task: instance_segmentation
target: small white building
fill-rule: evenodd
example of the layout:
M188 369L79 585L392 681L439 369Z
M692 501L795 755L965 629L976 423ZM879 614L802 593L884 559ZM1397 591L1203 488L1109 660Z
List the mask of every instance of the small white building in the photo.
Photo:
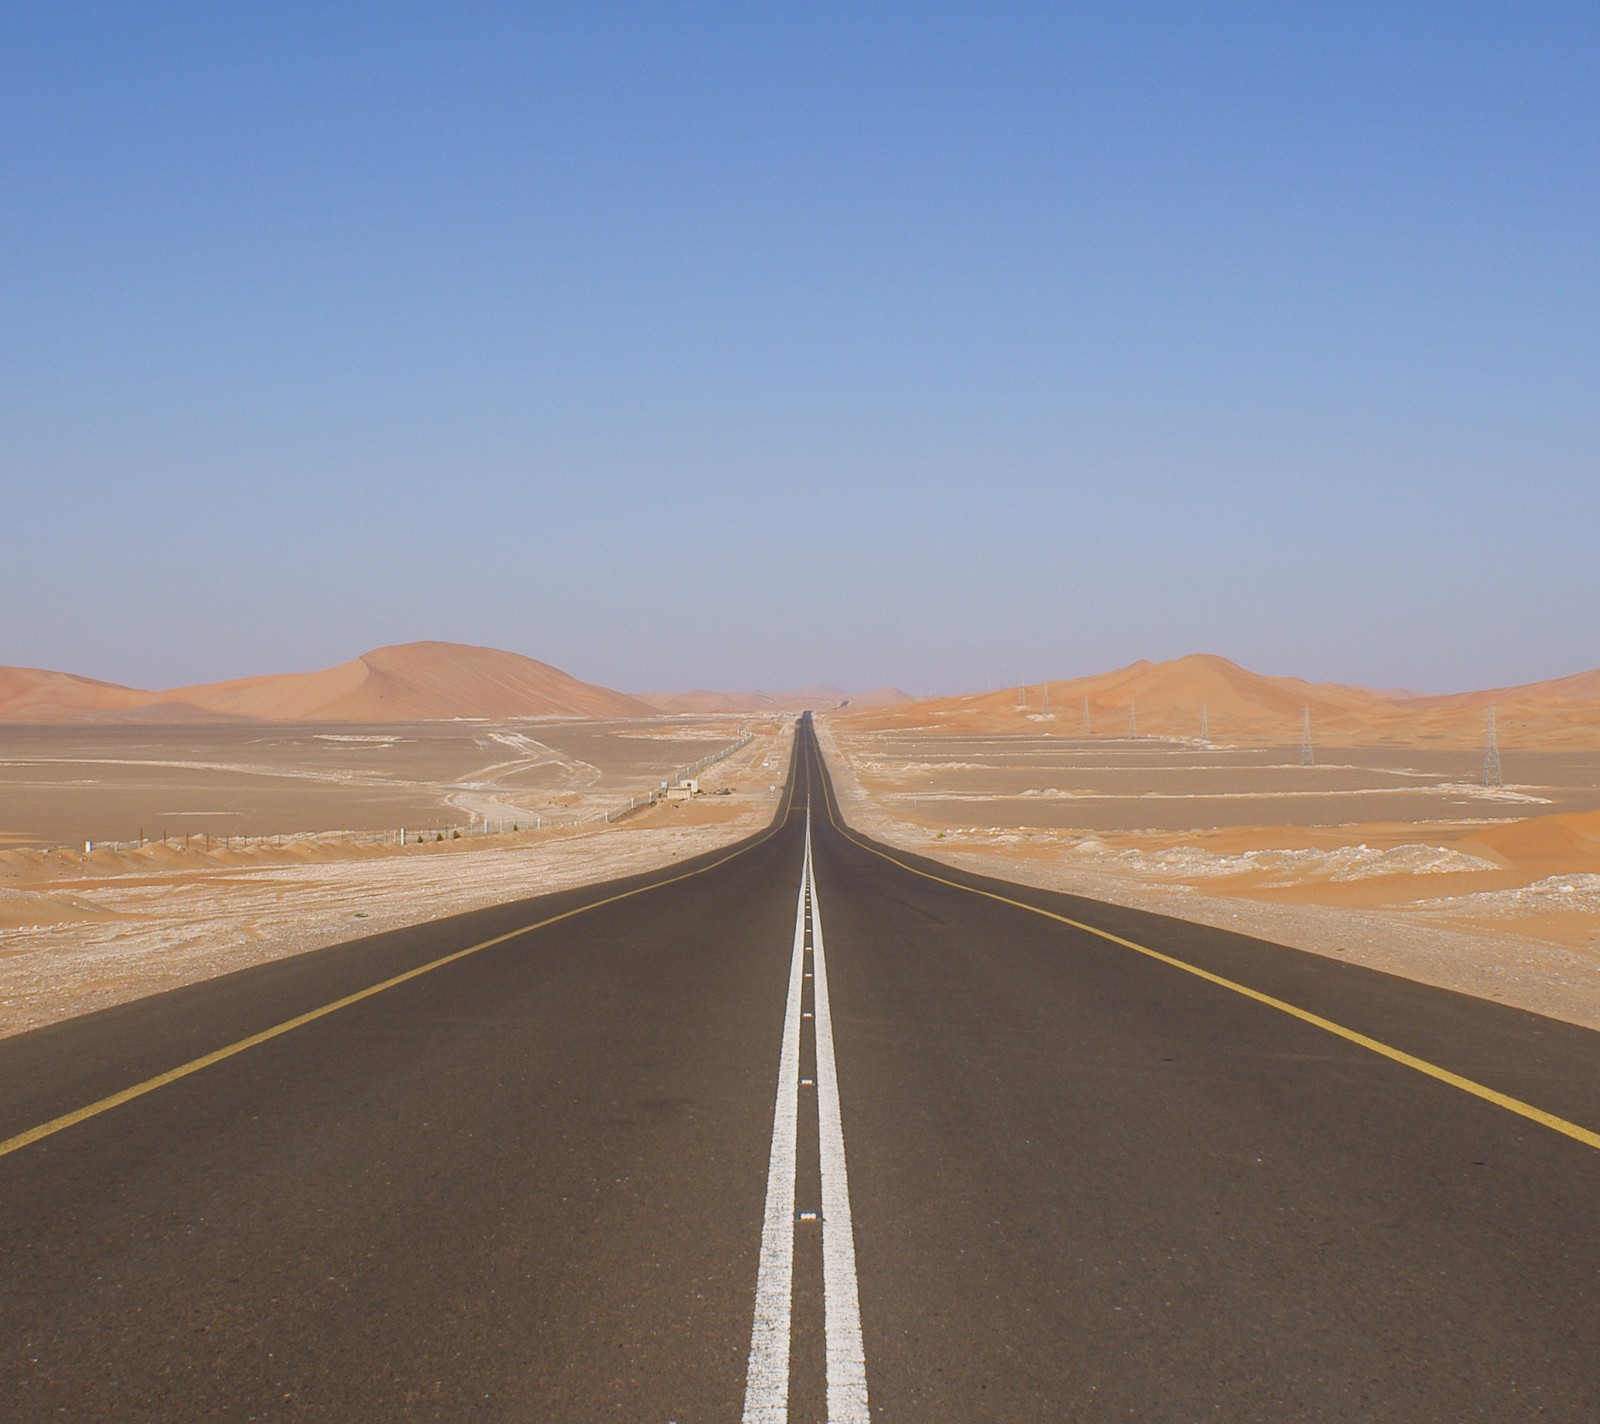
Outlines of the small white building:
M684 778L668 786L666 796L668 800L688 800L700 793L698 780L694 778Z

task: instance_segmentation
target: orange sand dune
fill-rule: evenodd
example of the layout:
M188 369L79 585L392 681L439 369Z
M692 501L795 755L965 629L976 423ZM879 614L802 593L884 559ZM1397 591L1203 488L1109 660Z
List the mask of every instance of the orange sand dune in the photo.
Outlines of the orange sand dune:
M651 693L639 694L641 699L660 711L670 713L731 713L760 710L772 710L778 705L770 694L730 692L699 688L679 693Z
M407 721L457 717L578 716L636 716L652 710L637 699L579 681L549 665L506 651L427 641L378 649L346 664L308 674L284 674L175 690L161 695L163 701L184 703L226 715L277 721Z
M149 693L60 674L18 669L0 670L0 722L41 722L172 719L366 722L539 716L602 717L649 715L654 709L638 699L572 678L554 667L511 652L441 642L425 642L379 648L345 664L311 673L270 675Z
M852 694L832 685L815 685L777 693L754 691L720 691L700 689L677 693L647 693L640 696L654 707L667 712L727 712L797 710L811 708L885 706L912 701L910 695L891 687L882 687L866 693Z
M1107 833L1100 838L1120 849L1132 847L1149 852L1194 847L1219 856L1240 856L1253 852L1284 850L1336 850L1356 845L1377 850L1417 845L1419 840L1482 859L1504 871L1518 872L1521 883L1536 877L1600 872L1600 811L1582 811L1533 816L1485 825L1457 822L1372 821L1333 826L1302 826L1270 824L1156 832ZM1420 877L1422 884L1438 886L1441 882L1432 874Z
M848 700L848 706L859 708L868 708L894 706L911 702L915 700L912 695L896 687L890 686L883 686L864 693L852 694Z
M1310 708L1314 741L1335 745L1419 743L1483 744L1487 708L1495 706L1501 735L1508 745L1533 746L1589 745L1600 735L1600 670L1536 684L1448 696L1428 697L1255 673L1215 655L1197 654L1158 664L1142 660L1122 669L1082 678L855 712L859 725L884 728L916 726L958 732L1030 732L1074 736L1084 733L1085 704L1092 736L1126 737L1135 718L1139 735L1198 737L1204 715L1214 740L1293 745L1301 737L1303 708Z
M0 667L0 719L12 721L51 722L80 719L85 716L136 706L148 701L152 694L140 690L47 670Z
M1466 693L1435 695L1409 693L1397 695L1397 699L1408 704L1431 707L1463 706L1480 707L1529 701L1558 701L1589 702L1600 701L1600 668L1561 678L1526 684Z
M1457 848L1494 859L1507 866L1540 868L1541 873L1592 872L1600 865L1600 812L1578 812L1528 818L1483 828L1457 842Z

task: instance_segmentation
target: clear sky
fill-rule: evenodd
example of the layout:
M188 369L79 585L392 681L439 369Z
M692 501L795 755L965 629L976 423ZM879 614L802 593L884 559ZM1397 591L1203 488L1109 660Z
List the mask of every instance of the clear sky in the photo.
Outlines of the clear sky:
M1527 680L1600 664L1600 7L1585 3L1177 4L120 4L22 0L0 9L0 660L152 685L327 665L379 644L432 637L505 646L624 689L898 683L918 692L1000 685L1206 649L1268 671L1437 691Z

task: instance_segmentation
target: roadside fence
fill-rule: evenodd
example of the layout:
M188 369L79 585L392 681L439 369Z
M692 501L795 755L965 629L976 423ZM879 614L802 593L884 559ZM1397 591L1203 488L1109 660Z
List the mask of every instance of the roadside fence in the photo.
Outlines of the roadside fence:
M753 733L747 732L739 740L682 768L644 796L631 798L628 802L583 819L599 819L606 823L612 823L640 808L656 804L664 798L670 786L692 778L701 770L734 754L750 744L754 740Z

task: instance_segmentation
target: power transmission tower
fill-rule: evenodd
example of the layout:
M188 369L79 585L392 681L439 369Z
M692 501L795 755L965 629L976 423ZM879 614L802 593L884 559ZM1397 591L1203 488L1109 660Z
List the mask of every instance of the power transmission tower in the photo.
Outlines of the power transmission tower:
M1496 709L1491 705L1487 713L1487 735L1483 774L1483 785L1489 788L1498 788L1504 785L1498 741Z
M1209 745L1210 741L1208 711L1208 705L1203 703L1201 712L1200 727L1200 739L1202 744Z
M1042 686L1042 711L1047 717L1049 713L1049 685L1047 680Z
M1312 737L1310 705L1306 704L1303 708L1302 731L1302 740L1300 754L1300 765L1304 767L1310 767L1315 765Z
M1136 699L1130 702L1130 709L1129 728L1128 735L1130 740L1134 740L1138 739L1138 735L1136 711Z
M1083 699L1083 732L1085 737L1092 736L1092 724L1088 698L1086 694Z
M1024 710L1026 706L1026 685L1019 676L1017 710Z

